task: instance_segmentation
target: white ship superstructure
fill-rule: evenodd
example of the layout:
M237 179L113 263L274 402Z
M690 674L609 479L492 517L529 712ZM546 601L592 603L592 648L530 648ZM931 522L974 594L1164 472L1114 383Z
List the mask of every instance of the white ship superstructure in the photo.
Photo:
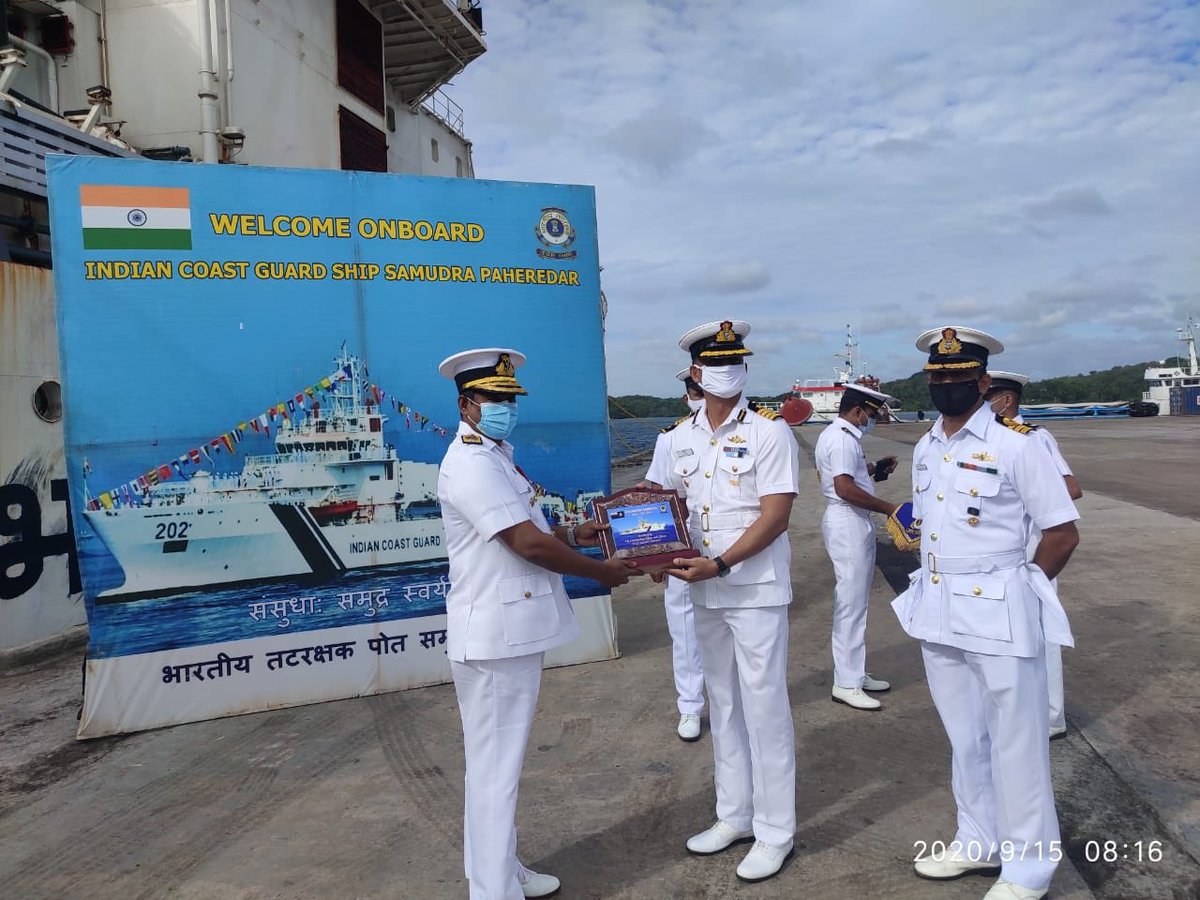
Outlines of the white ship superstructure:
M841 363L834 368L832 378L797 380L791 388L791 398L804 400L812 405L812 414L805 422L830 422L837 418L839 406L846 387L860 384L875 390L879 390L879 379L869 375L856 376L855 352L858 345L851 326L847 325L846 342L843 352L834 355ZM890 413L899 409L898 404L892 403L884 408Z
M349 376L337 384L326 402L284 423L276 434L274 454L246 457L240 472L219 474L200 469L181 484L158 484L145 491L140 504L84 512L125 573L125 584L100 595L111 600L162 594L217 584L307 576L327 577L349 569L444 559L446 554L440 512L436 497L437 465L400 460L394 448L383 441L386 418L377 406L362 401L363 386L360 360L343 352L336 362Z
M1147 368L1144 375L1148 388L1142 395L1143 402L1151 402L1157 404L1160 415L1170 415L1170 400L1172 388L1180 388L1200 385L1200 364L1197 359L1196 346L1196 323L1190 316L1185 327L1177 330L1178 339L1186 344L1189 364L1187 372L1181 366L1167 367L1164 360L1158 367Z

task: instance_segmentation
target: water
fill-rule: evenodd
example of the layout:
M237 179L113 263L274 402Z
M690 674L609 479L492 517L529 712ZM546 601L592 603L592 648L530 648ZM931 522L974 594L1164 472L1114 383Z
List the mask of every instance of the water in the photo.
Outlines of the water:
M373 622L384 622L445 613L444 597L449 585L446 561L415 565L409 564L347 571L336 578L315 583L301 579L194 590L165 596L122 602L88 601L90 630L89 657L103 658ZM122 569L94 534L87 534L78 542L82 565L87 567L96 593L123 583ZM588 579L566 575L563 582L571 599L606 594L608 590ZM588 553L599 559L599 551L589 549Z
M617 419L610 420L610 440L612 456L614 461L652 449L661 430L675 422L677 418L667 417L654 417L652 418Z

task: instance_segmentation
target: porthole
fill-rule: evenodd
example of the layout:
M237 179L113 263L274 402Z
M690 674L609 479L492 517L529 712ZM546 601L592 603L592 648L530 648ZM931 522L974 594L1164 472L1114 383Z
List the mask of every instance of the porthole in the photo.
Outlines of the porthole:
M33 396L33 407L36 414L44 421L51 423L55 423L61 420L62 414L61 388L58 382L52 381L45 381L37 388Z

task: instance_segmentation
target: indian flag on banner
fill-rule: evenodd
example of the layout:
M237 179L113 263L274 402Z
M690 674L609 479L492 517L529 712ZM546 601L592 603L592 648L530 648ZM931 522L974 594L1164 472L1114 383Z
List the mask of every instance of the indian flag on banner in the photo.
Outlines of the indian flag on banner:
M188 250L192 249L189 189L183 188L144 187L104 185L80 185L84 250Z

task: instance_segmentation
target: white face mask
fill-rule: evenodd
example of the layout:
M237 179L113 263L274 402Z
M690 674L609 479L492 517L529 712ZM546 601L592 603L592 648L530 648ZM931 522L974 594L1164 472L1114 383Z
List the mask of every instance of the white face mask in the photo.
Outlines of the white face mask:
M861 434L865 435L871 431L876 424L876 420L874 416L870 416L860 427Z
M704 399L693 399L689 397L685 400L688 407L693 413L698 412L704 407Z
M744 364L721 366L699 366L701 375L700 384L706 394L710 393L722 399L732 398L742 393L745 387L748 376L748 367Z
M990 403L990 407L993 413L997 415L1007 415L1005 411L1008 407L1008 402L1006 398L1002 397L994 398Z

